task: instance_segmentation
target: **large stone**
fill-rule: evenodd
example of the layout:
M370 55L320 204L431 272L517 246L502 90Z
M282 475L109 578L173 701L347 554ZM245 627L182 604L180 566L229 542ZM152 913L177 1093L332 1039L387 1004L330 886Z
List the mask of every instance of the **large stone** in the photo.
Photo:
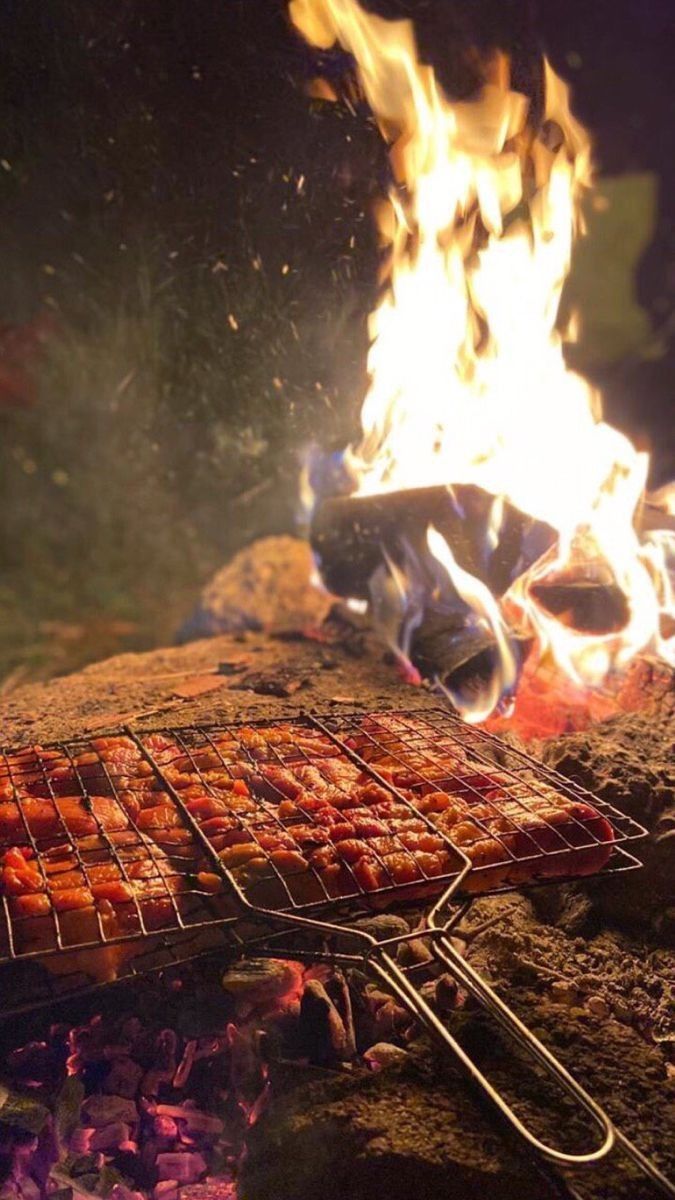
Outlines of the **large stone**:
M546 1184L522 1159L504 1149L487 1120L471 1105L467 1106L465 1090L452 1071L443 1079L414 1064L351 1077L334 1073L307 1085L298 1071L296 1087L277 1096L250 1134L240 1187L242 1200L299 1200L370 1200L381 1196L391 1200L430 1200L439 1196L455 1200L474 1200L484 1192L508 1200L543 1200L551 1194Z
M204 587L197 608L179 630L178 641L183 642L224 633L264 629L276 631L298 630L321 622L330 610L332 598L314 582L315 574L312 552L305 541L289 536L260 538L237 553Z
M637 889L621 912L618 901L610 917L625 928L640 914L653 913L652 892L638 870L609 881L533 891L537 906L518 894L478 900L460 929L469 958L590 1089L641 1147L673 1171L672 1083L667 1076L667 1053L674 1039L668 988L674 965L660 932L615 932L609 921L609 891L626 898L632 879ZM370 1075L317 1074L300 1068L301 1088L280 1093L275 1068L272 1104L254 1129L241 1192L242 1200L299 1200L320 1194L321 1200L444 1196L456 1200L488 1194L506 1198L549 1196L537 1176L502 1139L474 1101L462 1076L453 1068L411 1064ZM125 655L49 683L18 688L0 704L4 743L45 742L131 722L136 728L296 714L302 709L319 712L431 706L438 703L422 689L412 690L383 661L381 645L367 632L349 640L325 626L319 636L271 637L262 633L234 634L141 655ZM641 720L630 716L536 750L645 823L667 833L673 714L662 708ZM474 1051L508 1093L512 1087L510 1057L499 1054L498 1043L472 1015L457 1015ZM275 672L282 664L307 681L292 700L241 688L246 672ZM601 1200L648 1200L633 1174L622 1171L599 1175L599 1183L580 1192ZM227 666L220 690L176 700L176 681L217 671L220 664ZM534 1121L549 1109L539 1090L528 1092ZM110 1121L110 1097L106 1097L105 1121ZM662 837L664 847L673 847L673 837ZM635 845L640 855L651 843Z

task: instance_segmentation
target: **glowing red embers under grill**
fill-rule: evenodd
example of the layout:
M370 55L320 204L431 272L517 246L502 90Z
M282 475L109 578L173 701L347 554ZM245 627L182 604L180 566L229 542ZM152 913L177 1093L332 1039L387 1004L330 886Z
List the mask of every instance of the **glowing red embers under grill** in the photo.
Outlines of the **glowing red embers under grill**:
M668 664L644 658L632 661L625 675L596 689L575 684L552 663L528 660L521 675L514 709L509 717L492 716L485 723L485 728L497 735L512 731L525 741L555 737L565 733L580 731L623 712L639 711L674 690L675 676Z

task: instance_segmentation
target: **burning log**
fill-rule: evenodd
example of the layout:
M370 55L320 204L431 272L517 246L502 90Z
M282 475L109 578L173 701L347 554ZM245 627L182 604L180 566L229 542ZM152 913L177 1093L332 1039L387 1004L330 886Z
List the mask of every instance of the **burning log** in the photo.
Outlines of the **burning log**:
M413 637L410 656L413 663L425 678L437 678L452 695L463 695L489 685L499 669L499 648L495 637L488 629L475 625L463 614L440 614L428 613ZM522 665L531 643L528 638L514 634L511 639L511 648L518 663Z
M395 566L405 578L407 564L414 560L424 576L429 559L425 536L432 525L444 537L458 566L486 585L495 597L503 595L515 578L555 544L555 530L473 485L460 485L452 489L436 487L361 497L333 497L322 500L316 508L311 528L311 540L326 586L337 595L372 601L379 577ZM424 586L424 609L412 632L408 656L424 677L437 677L454 696L488 684L499 667L499 648L493 633L475 622L466 604L434 606L434 577L430 574ZM529 643L514 634L511 648L517 663L524 659Z
M483 622L474 621L469 605L433 599L437 582L426 541L429 527L437 530L446 543L457 566L483 584L497 600L535 563L550 558L553 565L557 534L553 528L473 485L458 485L451 488L432 487L362 496L346 495L324 496L315 507L310 530L311 542L326 586L337 595L372 603L376 620L400 646L404 609L416 605L405 647L409 659L425 678L438 678L453 697L468 696L490 683L498 670L500 651L494 635ZM529 588L530 597L544 612L574 631L600 636L625 630L631 617L628 599L604 563L580 561L578 567L541 575ZM673 527L675 519L647 501L638 509L638 528L644 534ZM510 650L520 668L532 643L521 633L512 629L509 636Z
M626 626L630 613L627 597L615 583L609 582L605 583L588 579L558 579L543 580L530 587L531 594L539 605L564 625L586 633L602 635L613 632L618 632Z
M326 497L316 506L311 525L310 538L326 587L337 595L365 600L370 598L369 584L373 574L383 562L384 550L397 565L402 564L406 545L418 552L422 550L427 529L431 524L443 535L460 567L486 584L494 596L501 596L517 576L554 545L557 535L550 526L524 514L508 502L504 501L496 542L491 549L491 527L496 497L473 485L459 485L453 488L433 487L368 496Z

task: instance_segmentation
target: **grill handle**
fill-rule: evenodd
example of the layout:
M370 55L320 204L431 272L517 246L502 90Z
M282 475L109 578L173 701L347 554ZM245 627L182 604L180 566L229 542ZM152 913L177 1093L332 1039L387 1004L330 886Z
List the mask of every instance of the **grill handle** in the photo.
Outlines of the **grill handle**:
M374 976L392 990L401 1003L435 1040L448 1048L459 1061L473 1083L531 1150L555 1167L578 1168L602 1161L617 1143L650 1179L662 1195L675 1200L675 1187L639 1149L614 1127L609 1117L557 1059L529 1030L457 951L442 928L435 928L429 943L434 957L524 1051L539 1064L554 1082L584 1110L599 1133L600 1141L596 1148L579 1155L560 1150L542 1141L523 1123L502 1095L496 1090L400 967L383 946L372 948L367 961Z
M614 1145L615 1135L609 1118L566 1072L540 1043L535 1044L542 1054L534 1053L538 1061L551 1058L554 1067L547 1061L546 1066L568 1093L585 1109L600 1132L602 1140L597 1148L582 1154L571 1154L557 1149L544 1143L525 1126L502 1095L497 1091L391 956L384 951L376 951L369 958L369 964L375 975L393 991L402 1004L427 1030L435 1039L445 1045L460 1062L472 1081L498 1110L515 1131L533 1150L547 1161L560 1166L578 1167L599 1161L607 1155ZM455 969L455 964L452 958L433 946L435 956L478 1001L492 1012L492 1005L487 1004L480 986L476 986L473 977L482 985L482 980L470 969L471 980L465 973ZM506 1008L509 1018L508 1022L500 1013L499 1023L521 1044L532 1052L532 1035L527 1032L527 1043L521 1033L521 1022Z
M441 928L434 923L435 910L431 911L429 922L435 936L431 940L431 948L435 958L456 980L494 1019L507 1034L548 1073L559 1086L586 1111L605 1139L601 1146L585 1155L571 1155L544 1144L525 1127L506 1102L482 1076L470 1059L471 1074L476 1073L478 1083L529 1145L550 1162L571 1167L601 1161L617 1143L651 1181L659 1192L671 1200L675 1200L675 1186L622 1132L614 1127L609 1117L550 1051L535 1036L459 952ZM469 1058L462 1050L462 1060Z

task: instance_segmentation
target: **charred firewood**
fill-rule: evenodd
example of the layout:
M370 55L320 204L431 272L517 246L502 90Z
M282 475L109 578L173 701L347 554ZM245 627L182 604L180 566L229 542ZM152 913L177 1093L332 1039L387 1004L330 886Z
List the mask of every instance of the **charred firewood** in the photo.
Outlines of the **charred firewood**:
M403 569L406 546L424 558L427 528L432 525L444 536L459 566L486 584L495 597L502 595L514 580L556 542L556 533L551 527L522 513L508 502L504 502L497 530L492 528L495 497L473 485L459 485L452 488L434 487L370 496L332 497L321 500L315 509L310 530L311 541L327 589L338 595L368 600L370 580L386 556Z
M530 593L540 606L557 619L562 624L584 633L601 635L620 631L627 625L630 613L627 597L614 582L601 582L587 579L549 580L545 579L531 586Z
M306 984L300 1007L301 1036L307 1056L312 1063L319 1066L328 1066L348 1059L351 1054L351 1041L339 1012L322 983L314 978Z
M501 596L518 576L553 546L556 534L551 527L526 516L507 502L496 507L496 498L476 487L465 485L450 489L438 487L366 497L339 497L323 500L316 509L310 534L325 583L335 593L371 601L376 622L393 644L405 645L410 660L425 678L439 679L450 694L460 699L481 694L500 669L500 651L495 637L484 623L477 623L469 605L450 589L438 602L438 567L426 544L427 530L431 525L443 535L458 566L485 584L494 596ZM529 644L514 633L511 649L518 668L524 659ZM412 619L402 613L413 608L415 593L423 599ZM402 601L400 588L410 584L410 596ZM402 628L408 620L410 637ZM393 577L398 569L403 584Z
M411 660L425 678L437 678L451 694L458 697L478 692L487 686L500 670L500 650L494 634L486 627L476 624L467 613L432 613L427 613L413 637L410 654ZM510 647L519 670L526 657L532 641L523 635L512 633L509 639Z

